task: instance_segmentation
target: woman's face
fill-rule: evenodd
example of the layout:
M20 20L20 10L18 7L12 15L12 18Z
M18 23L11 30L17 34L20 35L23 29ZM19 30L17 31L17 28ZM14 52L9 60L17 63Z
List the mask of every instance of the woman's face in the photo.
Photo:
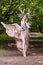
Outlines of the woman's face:
M24 22L25 21L29 20L28 19L25 14L23 17Z

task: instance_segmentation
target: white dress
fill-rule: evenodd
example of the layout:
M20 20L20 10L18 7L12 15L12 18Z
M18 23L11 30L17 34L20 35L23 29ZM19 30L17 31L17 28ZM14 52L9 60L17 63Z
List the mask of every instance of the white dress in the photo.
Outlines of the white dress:
M28 40L29 39L29 29L30 27L29 24L23 21L21 21L21 26L15 23L14 24L5 24L2 22L1 24L4 26L5 29L6 29L6 33L10 36L13 37L16 40L17 47L19 50L20 48L23 49L23 38L25 42L25 52L27 50ZM24 52L24 51L23 51ZM24 54L24 53L23 54Z
M26 34L29 33L29 27L30 29L29 23L27 23L23 21L21 21L21 26L16 23L12 24L4 24L3 22L1 23L4 27L6 30L6 32L9 36L19 38L19 36L22 36L26 37ZM20 31L21 31L21 32L20 33ZM19 34L21 35L18 35ZM24 35L22 35L22 34L23 34Z
M28 37L29 31L29 27L30 29L29 23L22 21L21 22L21 27L25 30L21 32L21 35L24 36L25 39L27 35Z

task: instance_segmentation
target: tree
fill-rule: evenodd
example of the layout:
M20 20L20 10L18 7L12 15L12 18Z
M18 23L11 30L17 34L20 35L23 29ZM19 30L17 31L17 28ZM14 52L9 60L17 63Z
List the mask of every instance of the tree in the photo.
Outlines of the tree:
M27 10L30 9L32 17L30 18L32 19L29 19L30 24L31 28L30 30L33 31L39 32L43 32L43 0L0 0L0 21L2 21L6 23L15 23L15 22L19 24L20 24L20 20L21 20L18 16L17 14L21 13L20 12L20 10L24 10L25 8L25 12L29 11Z

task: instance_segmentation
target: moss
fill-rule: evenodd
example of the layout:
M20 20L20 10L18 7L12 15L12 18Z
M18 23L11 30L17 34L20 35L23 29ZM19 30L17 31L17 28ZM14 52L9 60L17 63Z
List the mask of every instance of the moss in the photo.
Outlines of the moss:
M39 37L43 37L43 36L42 32L40 35L39 33Z

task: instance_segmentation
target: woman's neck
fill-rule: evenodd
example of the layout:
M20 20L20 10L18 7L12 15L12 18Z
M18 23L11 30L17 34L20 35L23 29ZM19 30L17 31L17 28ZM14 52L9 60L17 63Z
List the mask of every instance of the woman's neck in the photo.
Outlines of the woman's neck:
M22 18L22 21L27 23L27 20L23 20Z

